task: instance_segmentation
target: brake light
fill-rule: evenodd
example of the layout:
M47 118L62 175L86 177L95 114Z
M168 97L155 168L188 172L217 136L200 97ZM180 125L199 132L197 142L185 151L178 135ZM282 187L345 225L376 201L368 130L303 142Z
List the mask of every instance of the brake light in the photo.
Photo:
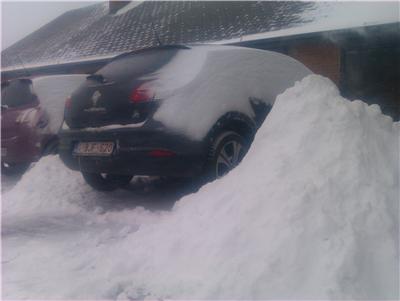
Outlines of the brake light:
M158 150L153 150L148 153L149 156L154 157L168 157L175 156L175 153L171 151L166 150L162 150L160 149Z
M154 92L149 89L142 86L139 86L133 90L130 96L130 99L132 103L139 103L148 101L153 99L155 95Z
M65 107L66 109L70 109L72 104L72 101L70 96L68 97L67 98L65 102Z

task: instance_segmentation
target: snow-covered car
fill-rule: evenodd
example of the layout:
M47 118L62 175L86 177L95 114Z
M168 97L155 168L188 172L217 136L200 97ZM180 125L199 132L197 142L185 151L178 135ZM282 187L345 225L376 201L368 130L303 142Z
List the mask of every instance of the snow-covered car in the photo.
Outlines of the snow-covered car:
M311 73L304 65L289 57L278 53L241 47L209 45L195 46L172 45L149 48L120 55L98 71L87 77L86 82L67 99L65 106L65 121L59 132L60 138L59 154L68 167L81 171L88 184L98 190L111 190L128 183L134 175L181 176L193 176L205 174L211 179L221 177L238 164L245 154L257 130L270 110L278 94Z
M44 76L32 78L20 78L2 82L1 87L1 166L2 173L7 174L24 171L30 164L44 155L57 152L58 142L57 132L63 120L64 99L84 81L87 75L76 75L60 75Z

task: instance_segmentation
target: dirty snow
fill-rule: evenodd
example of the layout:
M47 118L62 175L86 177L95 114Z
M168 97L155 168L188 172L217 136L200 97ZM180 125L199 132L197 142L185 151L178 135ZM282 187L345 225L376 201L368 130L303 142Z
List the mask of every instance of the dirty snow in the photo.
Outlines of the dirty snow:
M155 92L157 98L163 99L162 104L153 116L154 119L161 122L169 128L187 136L194 140L202 140L217 120L227 112L241 112L249 116L254 116L254 112L250 104L248 96L252 95L254 99L272 104L278 94L294 84L296 80L300 80L311 73L309 69L299 62L287 56L275 52L231 46L196 46L189 50L180 50L171 62L164 66L154 74L150 74L146 78L158 78L148 83L150 89Z
M186 195L177 202L171 211L153 212L132 205L142 197L122 191L106 194L92 191L83 181L79 174L64 167L56 156L43 158L3 197L2 259L3 297L9 299L126 299L130 298L219 299L399 299L399 124L381 114L378 105L369 106L360 101L349 102L341 97L332 81L312 74L279 96L269 116L259 131L248 154L240 165L225 177L203 187L196 193Z

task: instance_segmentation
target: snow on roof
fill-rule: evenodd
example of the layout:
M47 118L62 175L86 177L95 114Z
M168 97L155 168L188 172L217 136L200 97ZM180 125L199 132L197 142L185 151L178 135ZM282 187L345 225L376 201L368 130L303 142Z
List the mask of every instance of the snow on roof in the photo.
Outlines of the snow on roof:
M121 15L125 13L134 8L143 2L144 1L133 0L135 1L132 1L128 4L124 6L115 13L116 16Z
M314 10L309 10L304 12L304 17L313 21L305 23L295 27L284 29L247 35L232 39L211 42L214 44L225 44L274 38L291 36L296 35L336 30L348 29L399 22L400 2L317 2Z
M309 21L300 16L306 10L313 9L315 3L307 2L277 2L263 1L257 2L237 1L233 2L219 1L145 1L141 3L129 4L121 9L115 14L109 14L107 3L96 4L67 12L2 52L2 68L16 67L21 68L21 64L28 65L43 65L55 62L75 61L83 58L109 55L126 51L157 45L156 31L164 44L196 43L234 38L243 35L291 27Z
M108 3L101 3L67 12L2 52L2 67L4 71L22 68L22 63L26 67L51 65L68 62L77 62L104 57L109 58L122 52L157 45L156 31L164 44L199 43L210 42L221 44L294 35L299 34L380 24L398 22L399 2L345 2L239 1L230 2L224 1L135 1L123 7L114 14L108 14Z

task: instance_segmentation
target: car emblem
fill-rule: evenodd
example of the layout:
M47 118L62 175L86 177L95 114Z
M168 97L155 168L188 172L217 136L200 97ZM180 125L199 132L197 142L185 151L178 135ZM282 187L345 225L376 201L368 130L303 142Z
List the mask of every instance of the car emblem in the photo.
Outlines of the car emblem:
M96 107L97 105L97 103L100 97L101 97L101 93L99 91L95 91L92 96L92 99L93 107Z
M106 113L106 109L103 107L97 107L97 104L101 96L102 96L100 92L99 91L95 91L92 96L91 98L92 102L92 107L84 109L85 112L100 113Z

